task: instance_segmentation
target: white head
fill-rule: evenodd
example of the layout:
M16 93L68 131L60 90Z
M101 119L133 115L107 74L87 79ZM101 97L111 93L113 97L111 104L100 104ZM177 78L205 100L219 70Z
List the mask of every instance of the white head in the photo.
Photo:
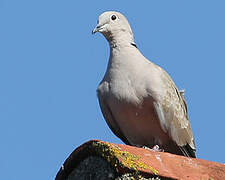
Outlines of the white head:
M134 43L134 40L132 31L128 21L121 13L113 11L108 11L101 14L98 19L98 23L96 27L92 32L93 34L97 32L98 32L102 33L109 42L110 44L113 43Z

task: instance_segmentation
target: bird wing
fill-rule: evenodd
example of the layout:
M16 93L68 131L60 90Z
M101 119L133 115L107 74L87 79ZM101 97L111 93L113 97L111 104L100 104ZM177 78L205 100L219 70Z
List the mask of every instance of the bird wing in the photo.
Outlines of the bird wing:
M193 134L192 131L188 117L187 111L187 107L183 94L183 92L179 92L175 84L167 73L163 70L162 69L163 72L161 76L164 85L165 93L162 97L160 101L156 101L154 102L154 106L159 118L160 122L160 124L163 130L168 133L171 138L180 148L183 153L187 156L195 157L195 151L196 151Z
M105 101L103 96L98 93L98 98L100 107L103 115L108 125L113 133L125 143L125 144L130 145L130 144L127 139L123 134L122 131L121 131L119 126L116 121L110 108L106 101Z

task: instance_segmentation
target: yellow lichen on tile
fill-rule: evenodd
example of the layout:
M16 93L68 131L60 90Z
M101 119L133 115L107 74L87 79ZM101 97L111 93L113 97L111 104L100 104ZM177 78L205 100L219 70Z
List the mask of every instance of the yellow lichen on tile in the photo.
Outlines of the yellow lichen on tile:
M128 167L128 168L136 171L139 169L146 169L150 170L153 174L157 175L158 173L158 171L152 167L146 164L141 161L138 160L141 158L127 151L122 151L118 146L103 142L96 142L92 144L98 149L98 153L103 157L109 162L113 164L116 168L119 164L122 165L124 167ZM119 158L122 161L118 161Z

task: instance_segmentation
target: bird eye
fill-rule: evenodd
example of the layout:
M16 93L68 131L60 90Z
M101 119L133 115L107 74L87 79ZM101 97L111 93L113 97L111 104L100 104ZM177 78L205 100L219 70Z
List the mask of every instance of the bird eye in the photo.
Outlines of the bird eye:
M113 20L115 20L117 17L114 15L112 15L111 18Z

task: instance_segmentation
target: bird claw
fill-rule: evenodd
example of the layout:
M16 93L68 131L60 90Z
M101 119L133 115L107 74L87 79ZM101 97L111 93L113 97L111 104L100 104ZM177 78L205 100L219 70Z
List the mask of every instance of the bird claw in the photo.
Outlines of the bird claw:
M157 152L164 152L164 150L162 149L160 149L159 145L154 145L153 148L150 148L146 146L142 146L142 148L152 151Z
M153 149L150 148L146 146L142 146L142 148L148 150L152 151Z
M158 152L164 152L164 150L162 149L160 149L159 145L154 145L156 146L153 146L152 150Z

